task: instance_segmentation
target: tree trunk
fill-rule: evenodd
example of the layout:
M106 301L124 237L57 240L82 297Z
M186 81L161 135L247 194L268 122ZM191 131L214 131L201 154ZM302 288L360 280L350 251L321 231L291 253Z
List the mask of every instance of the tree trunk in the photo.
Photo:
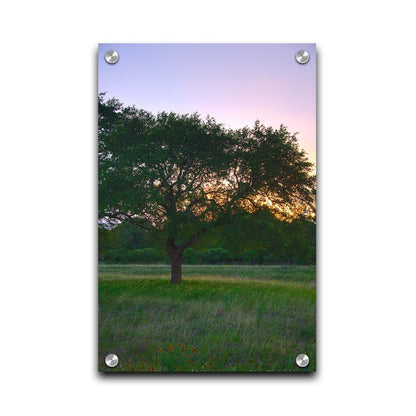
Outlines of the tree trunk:
M180 284L182 280L182 272L181 268L182 264L182 256L183 252L181 252L177 251L174 255L171 256L171 283L173 283Z
M195 233L185 242L178 246L174 242L174 237L167 237L166 250L168 254L171 261L171 283L181 284L182 278L182 274L181 270L183 253L187 247L191 246L201 235L207 231L207 228L204 228Z
M166 246L166 250L169 256L171 263L171 283L181 284L182 278L181 267L182 265L182 257L185 247L181 246L176 246L174 243L173 238L168 238Z

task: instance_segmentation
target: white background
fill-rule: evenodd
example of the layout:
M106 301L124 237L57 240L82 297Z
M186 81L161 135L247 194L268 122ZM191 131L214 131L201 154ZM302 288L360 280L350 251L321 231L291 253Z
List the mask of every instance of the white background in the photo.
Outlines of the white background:
M251 414L332 415L411 415L415 410L416 337L415 332L415 195L414 191L416 66L414 19L410 1L351 1L343 3L326 1L212 1L208 2L184 1L76 1L65 3L41 0L4 3L1 7L0 80L1 147L0 152L1 232L1 395L0 410L6 415L140 414L173 415ZM316 42L318 50L319 140L319 352L318 373L314 376L210 376L133 376L103 377L96 373L95 178L96 51L98 42L191 42Z

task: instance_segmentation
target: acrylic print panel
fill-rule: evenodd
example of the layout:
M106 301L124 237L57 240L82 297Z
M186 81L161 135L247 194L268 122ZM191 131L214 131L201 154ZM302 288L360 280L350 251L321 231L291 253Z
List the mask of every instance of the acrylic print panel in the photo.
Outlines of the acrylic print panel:
M316 56L314 44L100 44L98 54L98 161L99 311L98 368L104 372L312 372L316 370L315 172L316 114Z

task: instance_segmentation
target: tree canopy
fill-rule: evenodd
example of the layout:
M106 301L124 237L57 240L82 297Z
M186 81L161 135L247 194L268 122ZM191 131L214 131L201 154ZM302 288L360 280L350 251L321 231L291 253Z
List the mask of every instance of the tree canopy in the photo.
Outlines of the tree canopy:
M124 105L116 99L105 100L104 94L99 94L98 126L99 218L106 223L130 222L139 227L157 232L166 242L166 250L172 262L172 282L177 283L181 282L181 263L183 251L213 226L223 225L239 212L253 212L259 209L267 209L275 215L313 217L315 204L315 177L313 173L313 165L299 146L296 134L292 134L282 125L277 129L266 127L256 120L253 128L227 129L210 117L203 119L198 113L181 115L171 112L162 112L154 115L147 111Z

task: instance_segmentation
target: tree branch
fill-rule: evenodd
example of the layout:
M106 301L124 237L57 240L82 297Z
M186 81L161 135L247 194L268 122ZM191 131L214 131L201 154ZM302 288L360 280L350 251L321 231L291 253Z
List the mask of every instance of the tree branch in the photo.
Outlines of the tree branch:
M190 246L195 242L204 234L208 231L208 228L203 228L195 233L185 242L179 246L177 247L182 251L186 249L186 248Z

